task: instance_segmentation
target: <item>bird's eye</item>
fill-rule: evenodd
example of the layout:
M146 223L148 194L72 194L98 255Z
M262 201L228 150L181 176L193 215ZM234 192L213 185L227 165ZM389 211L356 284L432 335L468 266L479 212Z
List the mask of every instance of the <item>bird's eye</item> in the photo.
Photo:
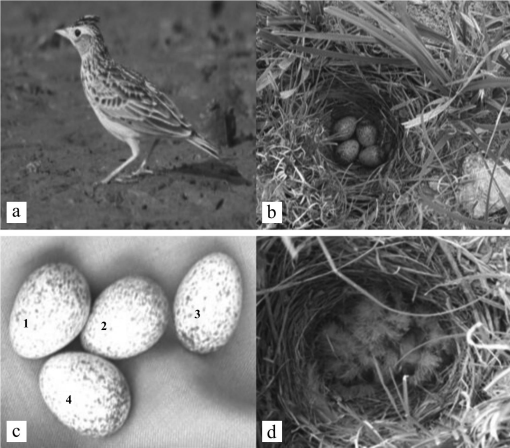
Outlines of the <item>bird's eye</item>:
M74 35L75 33L75 37L79 37L81 34L81 32L78 28L76 31L75 29Z

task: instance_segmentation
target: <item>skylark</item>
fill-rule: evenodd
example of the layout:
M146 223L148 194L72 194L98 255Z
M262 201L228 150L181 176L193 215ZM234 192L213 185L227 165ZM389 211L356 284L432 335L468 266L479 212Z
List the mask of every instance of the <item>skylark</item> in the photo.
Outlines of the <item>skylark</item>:
M88 15L81 18L71 26L55 31L70 41L81 56L81 77L85 95L101 123L112 135L130 146L133 155L98 183L106 184L116 177L140 155L140 142L142 138L153 137L155 140L146 157L133 175L152 172L146 168L150 155L161 138L185 139L214 158L221 159L217 148L196 132L169 97L157 88L142 75L119 64L110 56L98 25L100 17Z

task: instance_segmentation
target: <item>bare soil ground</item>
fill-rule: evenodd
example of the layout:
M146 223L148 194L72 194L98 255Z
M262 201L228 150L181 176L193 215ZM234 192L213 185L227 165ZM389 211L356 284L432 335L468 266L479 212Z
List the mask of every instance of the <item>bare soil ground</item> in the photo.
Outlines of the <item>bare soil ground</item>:
M7 2L2 5L2 54L1 159L2 228L63 229L92 229L253 228L255 224L255 139L254 116L255 105L254 2L230 2L206 2ZM84 96L79 75L80 61L77 51L52 32L56 29L72 23L85 14L101 16L100 26L111 54L118 62L141 73L173 98L178 107L200 132L222 147L222 154L237 171L215 162L186 142L164 141L155 150L150 165L155 175L139 178L136 183L115 183L99 187L93 195L91 185L104 177L132 154L129 147L109 134L100 124ZM5 201L27 201L28 225L14 225L5 223ZM227 111L236 118L236 131L226 130ZM143 145L142 157L151 145L149 141ZM138 160L127 171L137 168Z

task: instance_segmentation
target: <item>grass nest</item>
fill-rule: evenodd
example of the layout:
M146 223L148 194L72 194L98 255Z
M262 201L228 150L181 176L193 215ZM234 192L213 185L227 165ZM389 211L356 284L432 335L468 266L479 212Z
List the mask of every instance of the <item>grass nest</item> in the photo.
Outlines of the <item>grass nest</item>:
M318 190L332 201L321 199L323 208L321 216L327 219L342 216L347 217L357 227L369 227L370 223L365 213L370 206L384 200L387 194L397 194L395 179L399 177L396 172L406 161L399 158L406 141L404 130L392 109L394 105L391 96L381 91L376 85L380 78L375 78L359 70L347 69L339 76L337 70L323 69L320 79L313 94L318 99L311 103L310 114L317 118L320 138L318 142L319 153L315 154L311 151L305 154L300 167L305 178L314 179ZM334 152L337 143L331 141L332 127L337 121L348 116L352 116L359 120L366 119L377 129L377 143L384 151L387 163L374 170L357 163L347 167L338 165L335 161Z
M353 71L353 73L344 73L341 79L334 75L323 79L322 85L318 87L319 91L323 90L318 96L323 99L318 109L318 114L323 114L322 121L330 131L334 123L343 118L352 116L359 120L366 119L372 123L377 131L379 145L387 150L388 156L395 152L403 140L404 130L391 111L391 98L377 91L369 81L362 78L362 74Z
M479 153L496 161L510 158L510 9L510 5L502 2L435 2L433 6L425 6L411 17L404 2L296 2L257 2L257 193L260 215L262 202L280 201L284 204L281 228L384 229L504 228L510 225L510 207L505 197L500 198L504 206L490 208L481 218L470 213L472 204L464 204L459 193L467 181L461 162L470 154ZM368 116L378 128L388 161L374 170L355 164L340 166L332 160L331 121L347 115ZM440 15L427 26L420 22L430 18L430 10ZM442 20L445 25L439 31L429 28ZM488 11L493 3L503 10ZM259 227L276 227L258 222Z
M372 237L282 238L269 237L258 239L257 372L258 420L281 420L283 424L283 445L294 448L309 447L462 448L493 448L507 446L510 435L510 238L418 238ZM346 394L324 370L317 340L324 328L340 315L361 300L369 301L374 307L385 306L386 317L422 319L426 310L426 319L443 329L441 338L449 347L450 357L434 367L425 380L413 383L413 376L396 378L387 382L358 377L364 389L360 393ZM381 301L376 289L406 304L395 307L395 301ZM367 393L366 383L374 385ZM374 358L382 359L379 352Z

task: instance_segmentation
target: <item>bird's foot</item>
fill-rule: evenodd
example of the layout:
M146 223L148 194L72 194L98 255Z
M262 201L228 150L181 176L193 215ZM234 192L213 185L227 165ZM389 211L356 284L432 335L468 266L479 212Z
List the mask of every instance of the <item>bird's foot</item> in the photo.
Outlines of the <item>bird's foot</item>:
M120 175L113 179L115 182L120 183L126 184L129 183L133 183L137 182L138 179L137 178L138 176L134 173L130 173L132 174L126 174Z
M140 168L133 172L129 174L125 174L117 176L114 180L117 182L122 183L132 183L137 182L139 177L146 175L150 175L154 174L153 171L143 167L140 167Z
M149 175L153 175L154 173L154 171L144 167L145 166L142 166L132 173L132 176L138 176Z

